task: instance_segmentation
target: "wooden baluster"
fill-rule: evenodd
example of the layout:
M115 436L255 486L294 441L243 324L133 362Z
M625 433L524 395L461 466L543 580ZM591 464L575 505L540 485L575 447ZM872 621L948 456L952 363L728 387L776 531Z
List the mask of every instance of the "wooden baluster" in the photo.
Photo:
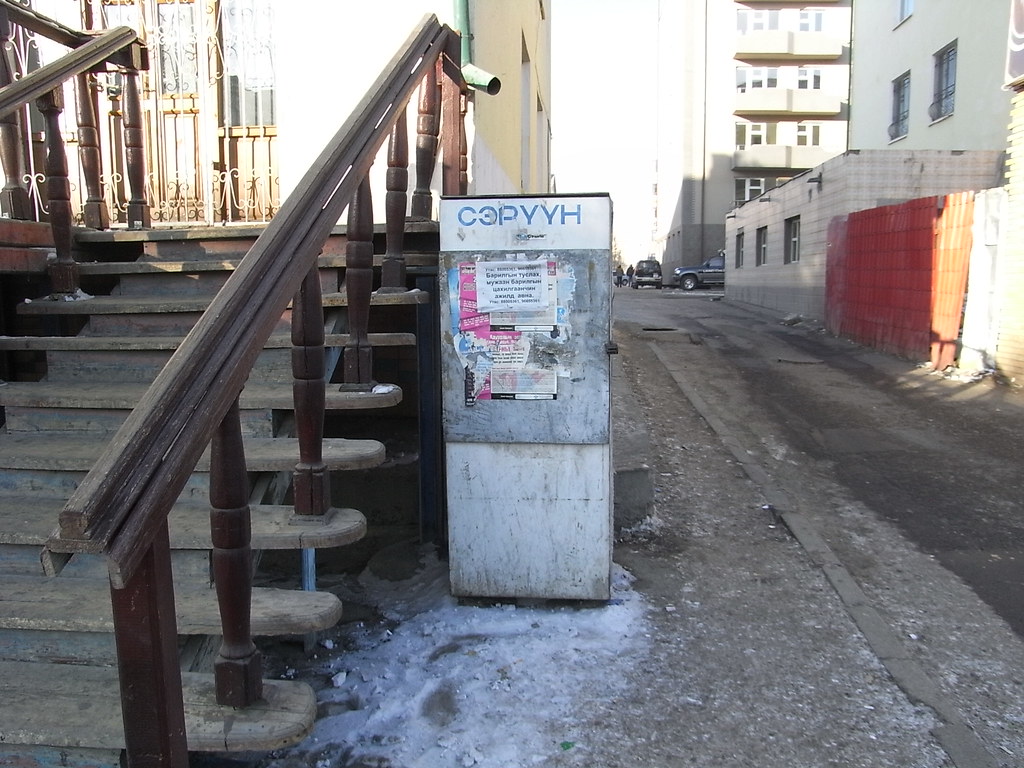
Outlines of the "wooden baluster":
M441 82L442 120L442 179L441 187L443 195L458 195L462 186L460 177L464 134L462 130L461 109L462 94L460 84L443 72L444 64L444 56L438 58L438 69ZM460 51L454 39L449 45L448 56L450 61L456 62L460 60Z
M370 183L367 175L360 184L348 208L345 284L348 303L348 321L350 338L344 350L343 362L344 382L349 387L363 389L372 387L372 350L368 338L369 311L372 290L373 234Z
M386 217L386 249L383 260L380 292L385 293L401 292L406 290L406 266L404 252L404 239L408 194L408 143L406 110L402 109L392 130L389 143L385 209Z
M26 152L20 109L0 118L0 156L5 176L5 183L0 195L0 211L6 217L19 220L33 220L32 207L24 181ZM6 86L17 80L18 72L11 30L6 9L0 9L0 87Z
M440 118L440 101L437 68L430 68L427 73L421 86L418 105L417 134L415 149L416 183L412 198L411 216L418 218L430 219L432 212L432 196L430 187L437 153Z
M459 131L460 134L459 189L458 195L468 195L468 143L466 135L465 120L468 109L468 97L466 93L461 93L460 98Z
M101 172L101 157L99 143L98 118L98 96L93 77L86 73L78 75L76 92L79 147L79 156L87 194L83 209L83 219L86 227L103 230L108 229L110 224L108 210L103 196L100 178Z
M124 112L123 121L125 141L125 154L128 178L131 190L131 196L128 206L128 229L148 229L151 225L151 214L146 195L146 187L147 167L145 153L145 138L139 89L139 76L137 71L127 69L124 73Z
M293 396L300 457L293 476L295 514L299 516L322 516L328 511L330 504L329 477L322 456L325 402L325 334L319 269L315 264L303 281L293 303L291 338L292 342Z
M57 259L50 267L51 288L54 295L74 294L78 288L78 266L72 257L72 213L67 159L59 119L64 106L62 89L58 88L37 99L37 106L44 117L46 152L46 175L47 205Z
M127 763L130 768L186 768L189 763L181 688L181 678L168 530L166 520L160 527L143 560L122 589L110 589L118 663Z
M223 639L214 666L217 703L236 707L246 707L262 697L262 660L251 638L252 556L248 480L241 431L237 398L215 431L211 444L210 484L212 563L216 591L221 617Z

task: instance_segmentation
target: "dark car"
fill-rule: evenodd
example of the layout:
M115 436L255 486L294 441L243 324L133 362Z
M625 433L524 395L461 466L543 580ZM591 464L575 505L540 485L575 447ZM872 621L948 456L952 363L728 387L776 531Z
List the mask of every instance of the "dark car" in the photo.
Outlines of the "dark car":
M643 286L653 286L659 289L662 288L662 277L661 266L659 262L652 259L638 261L635 268L631 283L631 287L636 288Z
M684 290L693 290L698 287L717 286L723 286L725 282L724 253L720 253L711 257L698 266L688 267L679 267L674 270L675 284Z

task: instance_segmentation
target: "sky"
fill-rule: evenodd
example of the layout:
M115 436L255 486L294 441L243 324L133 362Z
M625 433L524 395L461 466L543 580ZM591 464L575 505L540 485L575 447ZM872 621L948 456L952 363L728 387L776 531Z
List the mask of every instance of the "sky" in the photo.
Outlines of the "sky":
M559 193L608 192L612 197L615 239L625 263L633 263L649 254L654 219L653 191L659 127L648 106L655 103L658 90L657 56L659 0L550 0L552 66L552 167Z

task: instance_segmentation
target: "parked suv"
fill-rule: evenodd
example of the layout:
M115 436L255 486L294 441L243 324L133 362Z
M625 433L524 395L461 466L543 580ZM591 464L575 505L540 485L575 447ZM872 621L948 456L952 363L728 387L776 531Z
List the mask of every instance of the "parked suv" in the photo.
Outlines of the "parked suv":
M715 286L724 286L725 278L724 261L725 257L724 252L720 252L716 255L711 257L698 266L692 267L679 267L674 270L675 284L684 290L692 290L699 287Z
M637 288L644 285L653 286L659 289L662 288L662 277L661 266L659 262L652 259L638 261L634 271L631 286L633 288Z

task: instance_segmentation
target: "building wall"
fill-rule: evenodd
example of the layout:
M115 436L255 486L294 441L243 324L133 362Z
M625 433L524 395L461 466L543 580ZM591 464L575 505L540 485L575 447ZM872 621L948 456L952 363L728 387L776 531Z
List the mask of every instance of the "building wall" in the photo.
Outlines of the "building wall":
M385 3L323 3L318 6L316 25L309 25L307 15L291 13L284 0L277 0L276 21L280 30L275 40L277 76L279 148L282 194L290 191L425 14L434 12L442 23L454 26L452 1L389 0ZM550 109L550 30L546 16L550 0L469 0L475 64L499 77L503 86L496 96L474 93L467 117L467 138L470 143L470 189L478 193L507 193L523 191L546 191L548 174L546 118L538 119L534 108L525 127L522 118L524 102ZM382 220L386 157L381 153L372 171L375 220ZM529 190L523 190L520 181L520 152L528 152ZM410 137L414 140L416 119L415 96L409 116ZM531 65L523 67L524 49ZM519 85L525 75L530 82Z
M854 4L849 147L857 149L1001 149L1005 147L1010 93L1002 88L1009 9L1007 2L978 2L967 7L961 0L918 0L911 15L902 21L896 19L898 4L893 0L858 0ZM933 99L934 75L934 54L955 40L958 44L954 114L933 122L928 111ZM892 141L887 130L893 118L892 96L894 80L907 71L911 73L910 100L907 136Z
M938 150L903 151L891 150L853 151L839 156L736 209L726 221L726 297L769 308L784 314L796 314L819 319L825 319L825 287L829 227L849 213L918 198L1000 186L1003 179L1003 153L998 151L961 152ZM800 224L800 254L798 262L784 263L785 220L798 216ZM767 235L767 257L765 265L756 266L755 245L757 229L764 228ZM742 230L744 238L743 266L736 268L736 235ZM811 180L820 176L821 184Z
M679 153L660 151L658 186L656 249L667 275L677 266L696 264L724 247L725 217L736 203L738 178L763 178L767 187L845 150L848 56L844 47L849 42L850 2L841 0L810 9L822 12L823 25L815 43L830 42L830 49L841 53L806 59L783 55L777 61L736 59L737 50L745 45L763 51L792 33L804 8L782 3L716 1L701 3L665 3L673 13L663 15L662 39L675 39L677 46L665 55L667 66L676 65L682 90ZM749 95L779 98L786 89L806 95L809 91L796 89L798 67L814 67L821 70L820 89L814 93L837 105L837 113L813 119L821 125L819 147L797 146L797 123L811 118L790 113L747 117L737 115L737 66L778 67L778 87ZM763 146L741 156L737 154L737 123L778 122L774 146ZM745 42L739 32L739 13L778 11L780 31L748 32Z
M1020 301L1024 293L1024 90L1014 90L1012 104L1007 185L1007 225L1003 228L996 278L999 292L998 305L1000 309L996 362L997 368L1003 375L1016 380L1017 384L1024 383L1024 304ZM1016 85L1024 89L1024 82Z

